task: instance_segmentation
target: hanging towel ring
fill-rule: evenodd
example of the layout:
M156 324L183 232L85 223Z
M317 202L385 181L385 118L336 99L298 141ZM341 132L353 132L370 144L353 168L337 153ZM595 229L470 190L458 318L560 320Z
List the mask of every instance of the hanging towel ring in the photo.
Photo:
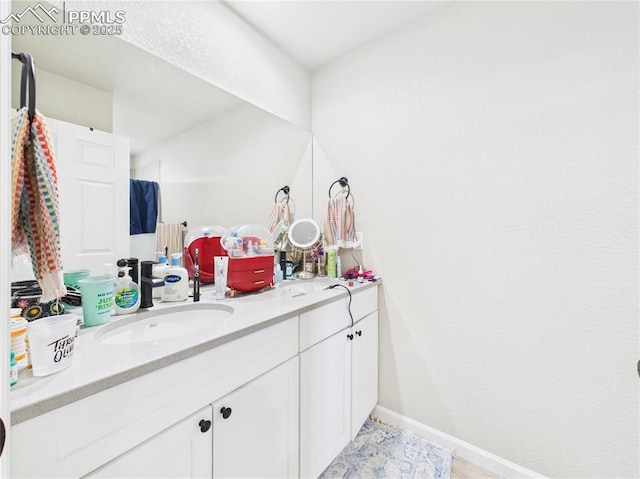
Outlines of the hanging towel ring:
M331 199L331 191L333 187L336 183L339 183L342 188L346 187L347 189L347 193L346 198L348 198L350 194L350 188L347 177L342 177L337 180L333 182L329 188L329 196Z
M290 202L289 201L289 195L290 189L288 185L286 185L278 190L277 190L274 201L277 205L278 201L278 193L283 192L285 196L281 201L284 201L286 198L286 203Z

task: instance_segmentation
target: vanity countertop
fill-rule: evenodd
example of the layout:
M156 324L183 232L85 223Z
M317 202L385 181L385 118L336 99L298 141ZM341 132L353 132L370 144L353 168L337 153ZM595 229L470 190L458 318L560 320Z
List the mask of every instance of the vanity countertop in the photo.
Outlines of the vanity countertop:
M346 282L324 278L317 278L313 280L296 280L279 283L276 288L215 301L213 286L202 287L200 302L195 303L191 300L179 303L164 303L156 300L154 307L131 315L113 316L107 324L82 330L75 342L72 365L63 371L44 377L34 377L31 371L25 368L20 371L18 383L10 391L11 424L15 425L45 413L205 351L339 298L349 296L345 288L304 290L304 286L312 283L341 284L346 286ZM233 307L233 315L212 322L211 328L202 329L167 340L120 344L106 344L100 341L106 329L113 329L115 323L132 322L149 316L150 312L170 309L176 312L205 307L215 303ZM380 283L366 283L348 288L354 294L363 289L375 287Z

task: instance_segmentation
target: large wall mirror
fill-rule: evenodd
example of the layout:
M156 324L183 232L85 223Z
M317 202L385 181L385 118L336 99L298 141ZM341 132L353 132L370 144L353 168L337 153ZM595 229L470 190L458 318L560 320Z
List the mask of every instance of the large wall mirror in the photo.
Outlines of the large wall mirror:
M187 221L189 226L206 225L229 226L246 223L267 224L277 190L287 184L290 188L296 217L312 216L311 133L253 105L115 36L67 35L44 36L16 35L12 38L12 50L30 53L35 59L38 90L38 108L46 115L130 138L131 177L155 181L160 184L161 220L167 222ZM19 63L13 62L14 99L19 89ZM14 11L21 11L25 2L14 2ZM64 112L61 119L55 112Z

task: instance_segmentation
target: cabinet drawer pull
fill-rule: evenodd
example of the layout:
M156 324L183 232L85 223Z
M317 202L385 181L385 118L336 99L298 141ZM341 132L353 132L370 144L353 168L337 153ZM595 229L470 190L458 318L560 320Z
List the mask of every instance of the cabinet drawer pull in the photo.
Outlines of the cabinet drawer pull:
M209 420L201 420L199 423L200 429L202 433L205 433L210 429L211 425L211 421Z
M354 336L353 334L347 334L347 338L350 340L353 340Z
M255 285L264 284L265 281L263 280L259 281L255 281L254 283Z
M222 415L223 419L228 419L230 416L232 412L232 409L228 407L222 407L220 411L220 412Z
M360 330L361 331L356 331L356 335L361 336L362 336L362 331Z
M263 269L259 269L261 270L256 270L255 269L254 274L260 274L265 272L265 270Z

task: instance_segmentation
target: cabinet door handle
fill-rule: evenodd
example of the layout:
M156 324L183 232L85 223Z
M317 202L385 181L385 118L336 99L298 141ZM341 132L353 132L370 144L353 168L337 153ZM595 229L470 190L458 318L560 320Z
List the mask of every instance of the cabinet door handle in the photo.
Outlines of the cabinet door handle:
M227 407L222 407L220 411L220 412L222 415L223 419L227 419L231 416L232 410L231 408Z
M362 336L362 331L360 330L361 331L356 331L356 335L361 336Z
M200 429L202 433L206 433L210 428L212 423L211 422L210 420L201 420L199 423Z
M260 274L265 272L265 270L264 269L260 269L258 270L254 270L254 274Z
M347 338L350 340L353 340L354 336L353 334L347 334Z

